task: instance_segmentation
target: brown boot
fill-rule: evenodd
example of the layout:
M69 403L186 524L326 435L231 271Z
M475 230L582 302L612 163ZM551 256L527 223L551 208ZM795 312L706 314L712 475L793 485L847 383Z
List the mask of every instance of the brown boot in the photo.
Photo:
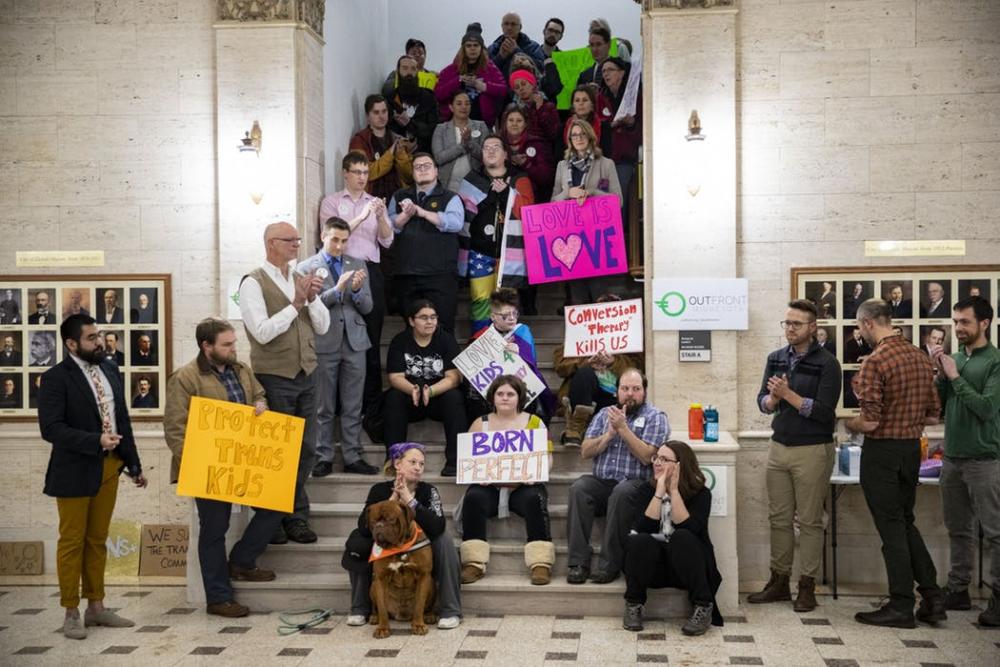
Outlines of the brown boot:
M578 447L580 446L588 424L595 411L595 405L576 405L570 412L568 399L564 399L567 417L565 429L562 438L563 446L572 447Z
M767 603L781 601L790 601L791 599L788 574L779 574L772 570L770 578L763 590L748 596L747 601L751 603Z
M815 596L815 579L804 575L800 577L797 596L793 604L794 611L799 612L808 612L814 610L817 606L817 602Z

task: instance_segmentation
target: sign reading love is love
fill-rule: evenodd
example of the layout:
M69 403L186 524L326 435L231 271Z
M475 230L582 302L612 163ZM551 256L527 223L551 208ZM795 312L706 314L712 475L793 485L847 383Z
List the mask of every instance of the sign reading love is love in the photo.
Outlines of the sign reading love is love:
M582 206L575 199L522 207L524 241L529 283L536 284L624 273L628 270L619 199L614 195L588 197Z

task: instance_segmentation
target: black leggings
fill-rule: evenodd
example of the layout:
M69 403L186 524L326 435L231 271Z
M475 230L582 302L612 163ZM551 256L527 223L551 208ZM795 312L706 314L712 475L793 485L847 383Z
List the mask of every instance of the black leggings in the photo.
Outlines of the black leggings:
M445 446L446 464L453 467L456 463L457 434L465 430L467 425L464 401L461 392L456 389L449 390L430 399L429 405L414 406L411 396L395 389L389 389L386 394L384 410L384 428L386 453L392 444L405 441L407 437L408 424L428 418L443 423L445 434Z
M510 493L508 508L525 520L527 541L551 541L547 490L545 484L520 485ZM486 541L487 537L487 519L498 516L498 508L500 489L494 486L471 485L465 494L462 511L462 522L463 538L467 540L477 539Z
M708 565L705 546L695 534L685 529L675 529L668 542L661 542L648 533L629 534L626 544L625 572L627 585L625 596L626 602L643 604L647 601L647 589L669 587L687 590L692 604L708 604L714 599L708 580Z

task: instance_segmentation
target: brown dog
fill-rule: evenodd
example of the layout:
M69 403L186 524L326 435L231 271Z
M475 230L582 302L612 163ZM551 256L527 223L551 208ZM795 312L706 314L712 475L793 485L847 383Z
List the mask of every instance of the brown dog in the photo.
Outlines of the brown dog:
M433 557L429 542L416 523L413 509L394 500L386 500L368 507L368 525L375 543L372 556L373 576L370 592L373 608L370 624L378 624L373 634L376 639L390 636L389 617L401 621L410 621L413 635L427 634L426 622L435 622L432 612L436 595L432 574Z

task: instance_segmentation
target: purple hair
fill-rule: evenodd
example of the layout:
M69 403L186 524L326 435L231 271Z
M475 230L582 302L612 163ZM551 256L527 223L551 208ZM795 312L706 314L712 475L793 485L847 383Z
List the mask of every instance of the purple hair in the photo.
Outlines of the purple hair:
M423 444L415 442L400 442L389 446L389 458L393 461L397 460L403 457L408 450L416 449L425 454L425 447Z

